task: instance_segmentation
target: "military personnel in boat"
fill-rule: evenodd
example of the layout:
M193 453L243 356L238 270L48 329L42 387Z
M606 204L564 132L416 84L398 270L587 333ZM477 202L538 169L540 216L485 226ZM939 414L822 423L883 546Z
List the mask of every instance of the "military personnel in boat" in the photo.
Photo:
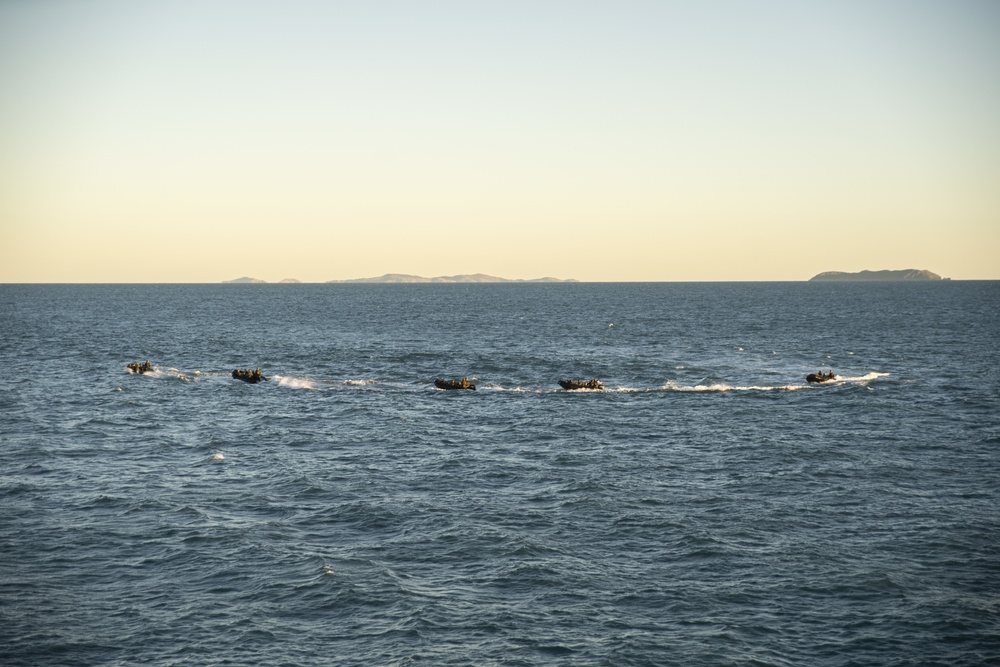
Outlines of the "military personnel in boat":
M468 376L460 380L444 380L439 378L434 380L435 386L441 389L452 390L462 389L467 390L475 390L476 386L469 381Z
M143 374L151 370L151 364L147 359L144 363L134 362L127 364L127 368L132 372L138 374Z
M597 379L583 380L578 378L578 379L561 380L557 383L566 390L576 390L580 389L601 390L605 389L604 385Z
M237 369L232 371L232 377L249 383L256 383L268 380L268 378L263 375L259 366L256 370L242 369Z

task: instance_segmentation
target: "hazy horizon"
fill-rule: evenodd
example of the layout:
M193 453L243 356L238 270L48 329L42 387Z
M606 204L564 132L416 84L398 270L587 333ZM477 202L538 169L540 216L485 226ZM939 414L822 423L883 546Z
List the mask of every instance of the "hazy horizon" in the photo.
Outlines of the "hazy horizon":
M821 272L921 268L958 281L1000 278L1000 4L978 0L893 0L799 3L788 0L587 4L564 2L486 4L455 2L294 3L84 0L70 3L0 3L0 283L216 283L244 276L315 283L401 273L430 277L480 272L512 280L551 276L588 282L804 281Z
M513 284L570 284L593 283L708 283L771 282L809 282L813 276L799 279L775 280L586 280L569 277L548 276L522 277L496 276L501 281L411 282L378 281L379 276L355 278L320 280L303 280L290 276L279 279L263 279L256 276L240 276L235 278L212 281L189 280L185 281L87 281L70 282L50 281L17 281L0 282L0 285L104 285L159 284L167 285L262 284L274 285L283 284L384 284L388 285L429 284L442 285ZM942 274L942 281L908 280L896 282L995 281L1000 280L991 278L956 279ZM253 278L255 282L244 282L242 278ZM417 276L423 278L435 278L441 276ZM557 278L553 281L544 281L543 278ZM851 281L854 285L859 281Z

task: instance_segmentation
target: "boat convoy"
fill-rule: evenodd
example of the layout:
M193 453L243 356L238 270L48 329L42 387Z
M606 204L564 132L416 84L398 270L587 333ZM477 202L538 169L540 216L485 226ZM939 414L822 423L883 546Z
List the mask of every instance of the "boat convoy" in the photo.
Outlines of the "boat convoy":
M604 391L606 386L597 379L593 378L588 380L576 379L558 380L558 384L566 391L588 390L593 391ZM476 390L476 385L470 382L467 376L461 379L446 379L436 378L433 383L438 389L447 390ZM231 374L232 378L251 384L255 384L268 380L259 367L253 370L247 369L234 369ZM806 382L812 384L828 382L837 379L832 370L828 372L809 373L806 377ZM133 362L125 365L129 372L135 374L143 374L152 370L152 366L148 360L144 362Z

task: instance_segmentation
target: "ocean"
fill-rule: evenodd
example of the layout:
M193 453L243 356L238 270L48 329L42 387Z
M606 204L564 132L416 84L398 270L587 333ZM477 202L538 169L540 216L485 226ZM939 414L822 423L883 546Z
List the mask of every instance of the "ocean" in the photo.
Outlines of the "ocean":
M0 665L182 665L1000 665L1000 282L943 281L883 283L724 283L532 284L0 285ZM599 378L605 391L564 391L557 380ZM232 378L232 369L259 367L269 381L250 385ZM432 381L468 377L477 391L440 391ZM808 385L805 374L829 369L837 380ZM125 364L149 359L151 372L131 374Z

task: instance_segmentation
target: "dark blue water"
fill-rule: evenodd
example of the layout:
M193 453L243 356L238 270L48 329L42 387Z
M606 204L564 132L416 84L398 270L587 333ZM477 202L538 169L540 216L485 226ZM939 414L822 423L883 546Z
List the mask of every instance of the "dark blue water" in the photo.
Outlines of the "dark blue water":
M1000 665L1000 282L871 284L282 285L0 286L0 665ZM565 392L555 382L566 377L600 378L607 392ZM272 380L252 386L230 378L231 369L259 366ZM437 391L432 380L469 376L477 392ZM807 386L804 375L831 368L836 382ZM149 358L156 368L148 375L129 375L124 365Z

